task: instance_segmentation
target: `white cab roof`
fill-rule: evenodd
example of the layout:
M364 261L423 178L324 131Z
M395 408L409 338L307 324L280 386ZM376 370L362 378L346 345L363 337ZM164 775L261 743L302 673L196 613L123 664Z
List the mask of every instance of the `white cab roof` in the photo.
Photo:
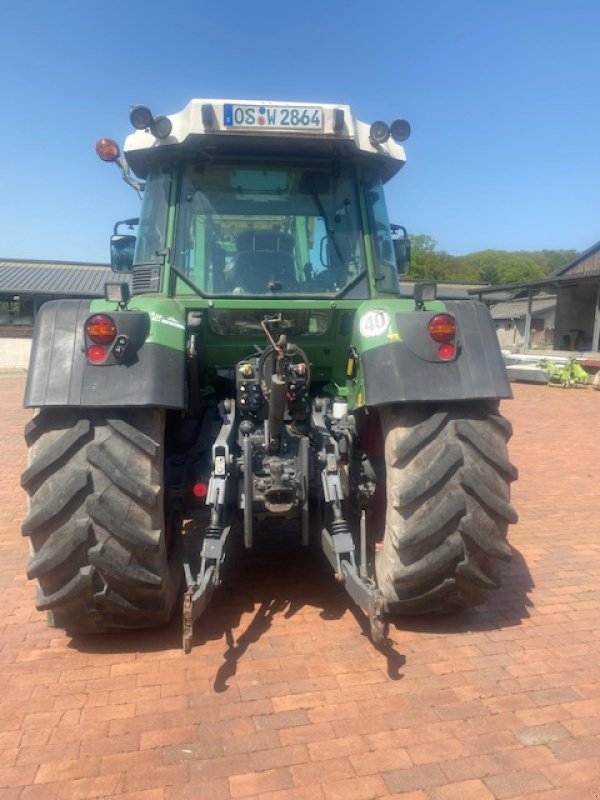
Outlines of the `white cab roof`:
M126 138L124 153L133 170L141 177L145 177L149 165L163 148L174 149L184 148L227 152L234 143L237 152L242 152L246 144L250 147L262 146L266 154L278 144L299 151L308 146L315 155L321 150L326 154L338 147L348 153L361 154L380 163L383 180L389 179L402 167L406 160L404 148L390 137L384 144L373 145L370 139L370 125L355 118L349 106L320 103L306 103L283 101L212 99L193 99L181 111L167 116L172 124L172 132L166 139L159 139L149 130L137 130ZM287 123L296 108L294 119L309 124L284 127L281 123ZM244 116L247 112L252 125L244 125Z

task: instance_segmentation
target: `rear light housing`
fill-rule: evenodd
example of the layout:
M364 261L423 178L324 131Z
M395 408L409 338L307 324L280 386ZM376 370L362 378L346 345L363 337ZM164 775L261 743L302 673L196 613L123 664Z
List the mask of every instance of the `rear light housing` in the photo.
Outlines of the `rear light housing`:
M456 337L457 331L457 326L455 317L447 313L440 313L432 317L428 324L428 333L432 340L438 344L437 352L438 358L442 361L451 361L456 357L457 353Z
M106 312L92 313L83 320L83 350L89 365L102 366L114 366L130 362L145 342L150 330L150 319L148 313L135 310L111 310Z
M117 325L112 317L106 314L94 314L86 320L85 325L86 347L86 355L89 363L97 365L101 365L114 361L113 353L117 348L119 341L122 337L118 337Z

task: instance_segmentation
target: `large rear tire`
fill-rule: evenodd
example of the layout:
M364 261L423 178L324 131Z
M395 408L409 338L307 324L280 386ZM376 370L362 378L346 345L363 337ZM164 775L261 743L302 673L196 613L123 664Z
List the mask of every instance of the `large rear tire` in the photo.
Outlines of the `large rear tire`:
M29 496L29 511L21 528L32 544L27 576L38 581L37 609L47 611L49 624L76 633L91 633L119 629L151 627L167 622L171 618L179 587L181 569L175 547L166 541L164 502L164 445L165 411L158 409L81 410L44 408L34 417L24 431L30 450L29 466L22 475L22 484Z
M513 432L510 423L498 413L497 404L486 401L435 406L388 406L380 410L381 427L385 442L386 484L387 493L384 541L375 561L377 581L390 614L410 614L446 611L458 606L472 606L481 603L488 591L499 586L498 561L511 559L511 550L506 540L508 524L516 522L517 516L510 502L509 483L517 477L517 470L508 459L507 442Z

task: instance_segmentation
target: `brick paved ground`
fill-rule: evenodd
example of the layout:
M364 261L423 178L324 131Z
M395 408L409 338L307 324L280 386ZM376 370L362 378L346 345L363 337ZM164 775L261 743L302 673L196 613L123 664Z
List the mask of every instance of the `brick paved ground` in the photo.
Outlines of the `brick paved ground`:
M515 386L516 401L503 407L516 426L511 453L523 476L513 489L521 520L511 534L516 556L504 571L504 585L489 604L458 619L416 621L392 631L394 649L380 654L369 644L345 598L320 561L291 545L271 551L280 575L273 580L262 552L239 558L227 574L233 588L221 590L208 619L197 624L195 651L187 658L180 653L178 621L160 631L75 642L46 626L43 616L34 610L34 585L24 579L27 545L19 531L25 503L18 482L26 457L20 431L29 414L20 409L23 377L0 376L0 479L0 788L0 800L68 800L109 797L131 800L231 798L356 800L391 796L408 800L488 800L492 798L583 800L600 797L600 557L598 504L600 392Z

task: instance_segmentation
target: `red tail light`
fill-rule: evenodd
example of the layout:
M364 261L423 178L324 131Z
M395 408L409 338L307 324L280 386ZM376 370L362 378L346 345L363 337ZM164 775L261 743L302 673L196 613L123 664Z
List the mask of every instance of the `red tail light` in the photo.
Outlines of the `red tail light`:
M454 345L450 343L444 343L439 345L438 352L439 357L443 360L448 360L452 359L455 355L456 349Z
M92 345L87 348L87 356L89 361L96 364L101 363L104 361L107 355L107 349L100 345Z
M90 340L97 345L106 345L112 343L117 334L117 328L112 318L106 315L100 314L93 316L87 320L85 327L86 333Z
M448 314L438 314L431 319L428 325L428 332L431 338L437 342L447 342L454 338L456 334L456 321L454 317Z

